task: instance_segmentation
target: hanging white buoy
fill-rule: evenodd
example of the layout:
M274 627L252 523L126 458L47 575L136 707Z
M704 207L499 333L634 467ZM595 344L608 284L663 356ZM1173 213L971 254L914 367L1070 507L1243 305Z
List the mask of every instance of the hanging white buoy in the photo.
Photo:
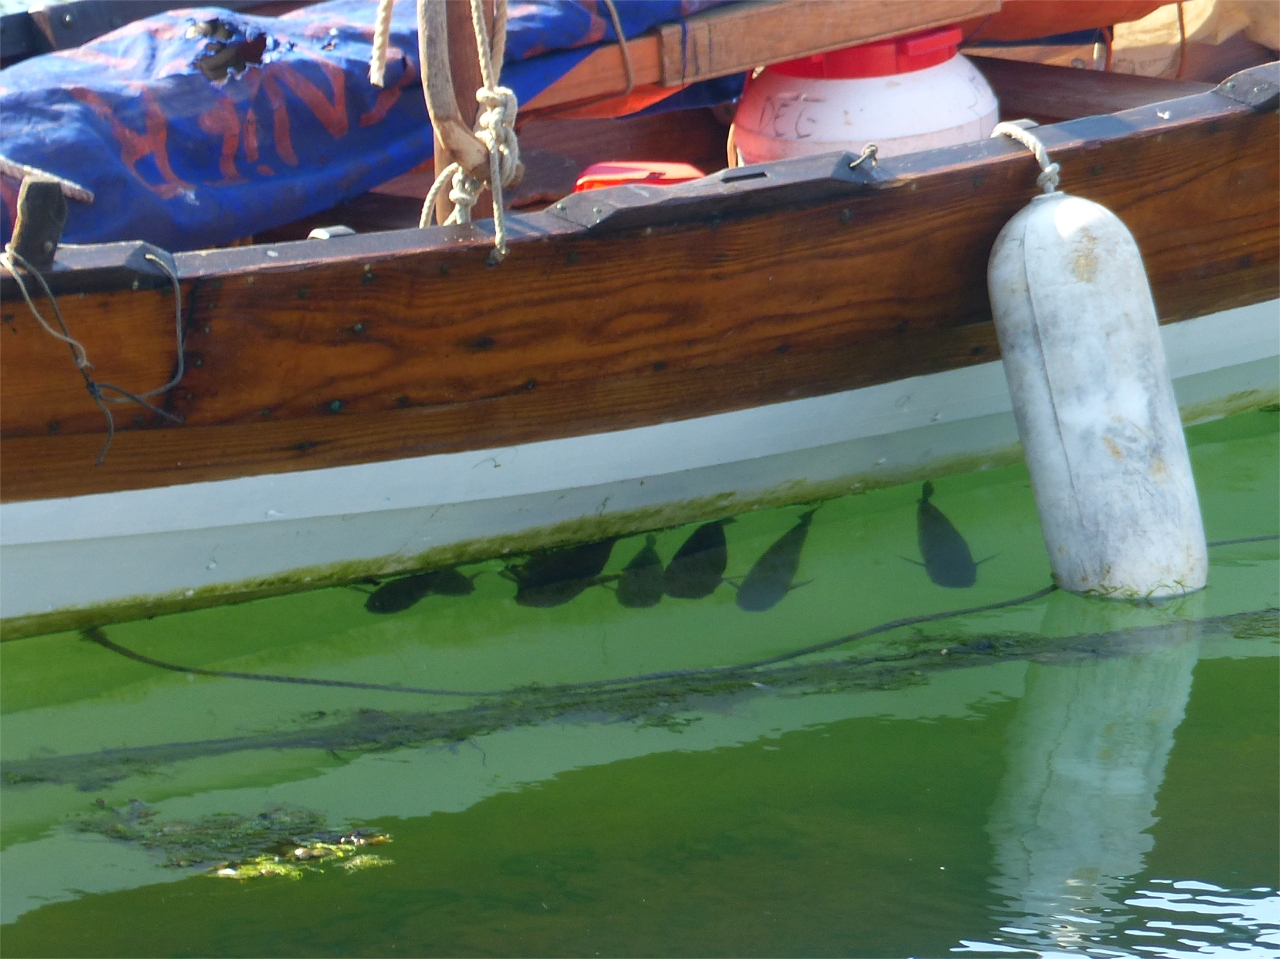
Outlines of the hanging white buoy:
M1174 596L1203 588L1207 575L1207 547L1188 452L1161 340L1156 312L1139 250L1130 232L1114 214L1093 201L1056 192L1058 165L1050 163L1040 142L1019 125L999 124L992 135L1009 135L1033 149L1044 170L1039 183L1046 190L1005 225L994 245L987 270L990 300L1015 414L1054 576L1060 587L1076 592L1127 598Z

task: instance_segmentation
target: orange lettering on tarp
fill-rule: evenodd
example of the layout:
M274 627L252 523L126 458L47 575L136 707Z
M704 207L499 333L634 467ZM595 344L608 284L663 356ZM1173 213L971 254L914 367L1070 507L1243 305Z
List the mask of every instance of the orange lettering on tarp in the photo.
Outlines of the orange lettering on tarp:
M574 48L598 43L603 39L608 27L599 0L593 2L594 10L587 10L585 2L582 6L582 10L589 16L589 25L585 34L573 44Z
M218 185L227 185L245 181L236 168L235 157L239 147L241 124L234 103L229 97L218 96L213 107L198 116L198 124L203 131L222 138L219 164L223 179ZM251 109L247 116L253 117Z
M256 163L259 158L259 152L257 128L257 117L251 105L247 112L243 130L243 139L246 158L250 163Z
M94 112L107 121L121 148L121 159L128 170L141 182L164 199L169 199L191 188L189 184L177 177L171 168L167 153L167 120L159 106L145 90L139 93L145 112L146 133L139 133L124 125L116 116L111 106L93 91L80 87L73 87L68 90L74 98L90 107ZM164 182L160 184L149 183L136 169L137 163L151 155Z
M339 139L346 135L348 126L345 98L345 76L341 68L322 60L315 60L329 80L333 93L333 101L329 101L319 89L296 70L283 64L273 62L264 66L262 85L272 109L276 152L289 166L298 166L298 160L291 141L291 134L286 102L281 83L303 101L333 138Z
M418 84L419 75L416 63L397 47L388 46L387 59L389 63L398 58L404 63L404 70L398 82L392 88L385 88L380 91L372 108L367 112L360 116L358 123L363 128L380 122L399 99L405 89Z

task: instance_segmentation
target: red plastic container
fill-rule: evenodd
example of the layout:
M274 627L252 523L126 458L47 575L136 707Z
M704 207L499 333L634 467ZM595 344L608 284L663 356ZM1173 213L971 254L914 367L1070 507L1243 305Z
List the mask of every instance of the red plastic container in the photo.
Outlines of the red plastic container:
M895 75L917 71L948 61L956 54L963 39L962 31L957 27L946 27L912 35L864 44L772 65L766 69L786 76L831 79L852 79Z
M584 170L575 183L574 193L624 184L672 185L702 178L706 174L689 164L651 161L628 161L624 162L604 162L593 164Z

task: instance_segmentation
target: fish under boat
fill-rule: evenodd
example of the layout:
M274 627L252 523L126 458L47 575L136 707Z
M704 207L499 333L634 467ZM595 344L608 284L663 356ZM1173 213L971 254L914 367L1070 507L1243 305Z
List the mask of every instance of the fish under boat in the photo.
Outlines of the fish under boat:
M100 379L132 386L182 380L151 400L165 415L122 405L106 456L107 426L63 344L37 326L11 276L5 274L0 387L0 629L10 638L622 535L1008 462L1020 453L986 291L986 260L999 229L1037 193L1035 159L1004 137L862 162L847 152L729 168L674 186L631 184L573 193L564 187L506 218L509 254L493 266L494 221L418 229L414 201L376 193L231 246L168 253L138 241L61 246L43 279ZM1063 190L1101 203L1123 218L1142 250L1185 423L1278 401L1280 216L1276 62L1252 66L1215 85L975 56L1007 119L1029 117L1061 173ZM543 118L530 108L525 141L608 161L630 136L631 158L688 160L689 142L724 147L725 131L705 108L621 120ZM999 2L840 5L844 34L823 22L827 45L782 33L696 75L701 80L882 35L867 17L915 14L896 31L993 14ZM661 85L663 30L636 39L635 81ZM740 11L736 4L690 16L674 33L702 43ZM548 89L603 110L573 71ZM185 365L174 358L175 287L181 295ZM354 226L356 233L304 241L308 229L324 223ZM619 59L616 45L604 44L577 67ZM48 300L29 276L34 305L48 313Z

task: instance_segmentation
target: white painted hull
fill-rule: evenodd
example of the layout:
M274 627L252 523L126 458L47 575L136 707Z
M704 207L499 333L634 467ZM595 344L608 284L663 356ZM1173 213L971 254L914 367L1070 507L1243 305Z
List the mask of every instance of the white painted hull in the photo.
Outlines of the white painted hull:
M502 448L153 489L0 505L0 611L8 635L74 624L76 610L123 603L136 613L343 579L538 547L584 534L608 535L723 515L760 505L802 501L1006 460L1016 454L1017 435L1001 363L996 362L825 396L641 428ZM1164 343L1184 419L1194 421L1274 401L1280 384L1280 303L1273 301L1163 327Z

